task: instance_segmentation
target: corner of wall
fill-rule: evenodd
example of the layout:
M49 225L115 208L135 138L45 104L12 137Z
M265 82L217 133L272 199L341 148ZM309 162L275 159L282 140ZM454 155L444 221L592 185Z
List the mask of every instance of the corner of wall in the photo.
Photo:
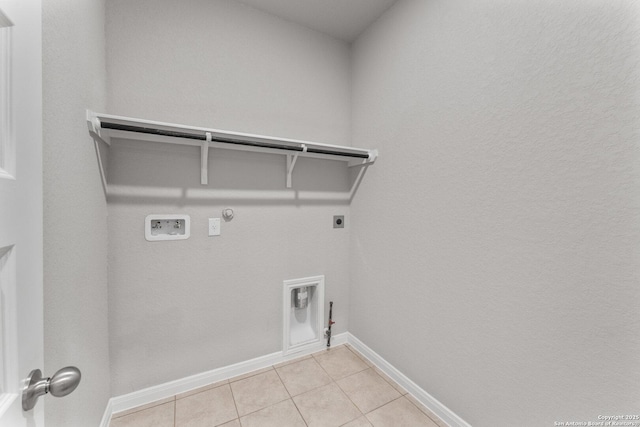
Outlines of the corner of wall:
M47 426L85 426L99 423L110 397L110 369L108 345L106 204L97 168L95 151L84 120L85 108L103 109L106 103L105 40L105 1L78 1L42 2L43 14L43 116L44 136L43 159L44 227L44 265L45 373L52 373L64 366L75 365L83 372L78 391L63 399L52 400L44 407Z

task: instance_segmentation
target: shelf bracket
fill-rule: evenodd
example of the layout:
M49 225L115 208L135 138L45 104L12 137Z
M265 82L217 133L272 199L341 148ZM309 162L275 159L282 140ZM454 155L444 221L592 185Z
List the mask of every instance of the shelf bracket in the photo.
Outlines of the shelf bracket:
M299 155L298 153L292 155L288 154L286 156L287 160L286 179L286 188L292 188L292 173ZM307 151L306 145L302 144L302 151L303 153Z
M201 146L201 185L208 185L208 155L210 144L212 140L212 136L211 132L206 132L206 141L203 142Z
M367 159L357 160L353 160L348 163L348 167L350 168L362 166L367 166L373 164L376 160L378 156L378 150L371 150L369 154L369 158Z
M105 197L108 195L106 174L100 148L100 142L104 143L108 146L110 146L110 137L102 137L100 134L100 122L98 118L94 116L90 110L86 110L86 118L90 135L94 142L94 146L96 154L102 186Z
M89 131L90 134L94 140L97 138L108 146L111 146L110 137L102 134L101 129L101 123L99 118L90 110L86 110L86 118Z
M94 145L98 163L99 167L100 176L103 189L105 196L106 197L108 193L107 190L107 181L106 176L100 151L99 142L98 138L94 138Z

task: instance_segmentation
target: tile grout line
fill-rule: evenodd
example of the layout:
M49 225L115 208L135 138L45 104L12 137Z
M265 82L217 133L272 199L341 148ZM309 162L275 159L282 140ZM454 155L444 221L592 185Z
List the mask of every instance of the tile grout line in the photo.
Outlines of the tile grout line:
M403 398L404 398L415 406L415 404L408 399L406 399L404 395L402 395L376 408L364 415L370 414L374 411L392 403ZM419 408L415 408L417 409L431 421L435 423L438 427L440 427L439 424L434 421L426 414ZM373 425L371 421L367 418L367 421L369 421L369 423Z
M367 365L367 369L359 371L340 379L341 380L361 373L370 370L388 384L394 391L398 392L399 395L400 396L387 402L374 408L366 413L360 411L371 425L371 421L365 416L368 414L405 396L401 393L388 381L381 375L377 373L374 369L375 365L370 366L364 358L355 351L349 346L344 346L349 350L364 363ZM359 411L360 409L344 390L343 391L337 381L335 381L337 386L338 386ZM420 412L424 413L419 408ZM427 414L424 414L430 419Z
M238 417L238 418L245 417L249 415L254 414L263 410L279 404L286 401L287 400L292 400L292 398L287 398L269 405L263 408L256 410L253 411Z
M327 376L330 380L330 383L321 385L315 387L300 393L299 393L295 396L291 395L291 398L297 397L307 393L329 385L330 385L331 382L335 382L335 381L318 362L314 360ZM277 368L276 371L277 373ZM285 387L286 389L286 384Z
M231 383L228 383L229 388L232 396L232 399L234 403L234 407L236 411L238 421L241 425L241 427L242 427L242 423L240 419L239 411L238 410L237 405L233 391L232 386L231 388Z
M347 399L356 409L360 414L355 418L351 420L347 421L349 422L353 421L357 419L361 416L365 415L360 409L344 391L337 383L337 381L334 381L336 385L340 391Z
M386 405L390 403L403 397L405 396L401 395L400 396L389 401L385 403L374 408L366 413L363 413L365 416Z
M205 388L205 389L180 398L176 395L172 396L169 401L155 404L153 402L149 404L151 406L140 405L140 409L134 408L120 412L127 412L126 414L117 416L117 412L112 419L122 418L125 417L172 402L174 403L174 427L177 422L177 400L185 399L226 385L229 386L236 411L238 421L240 422L240 417L235 398L231 385L234 377L214 382L203 386L188 390L180 394L188 393L199 388ZM279 375L276 370L275 365L269 365L269 369L265 368L259 369L253 372L241 375L239 375L244 377L233 382L243 381L242 380L254 377L261 374L269 372L269 370L274 370L279 378ZM293 361L299 358L290 359L290 364L297 363L304 360L312 358L310 354L299 357L300 361ZM289 392L283 382L285 389L289 395L291 400L293 400ZM218 382L222 383L214 387L208 387ZM281 401L268 406L269 407L282 402ZM254 411L244 415L248 415L258 411ZM258 371L264 371L262 372L256 372ZM281 377L280 380L282 382Z
M382 404L365 413L361 410L358 406L350 397L346 392L346 391L341 388L336 380L336 385L340 388L347 397L361 413L363 416L376 410L394 401L404 396L398 392L400 396ZM355 373L341 379L345 379L358 374L365 372L370 369L374 373L380 377L384 380L380 375L375 372L372 367L367 367L369 368L362 371L359 371ZM389 384L387 385L391 386L396 393L398 391Z
M289 397L290 398L279 401L260 409L250 412L241 416L244 417L270 407L274 406L287 400L292 400L293 402L291 395L285 385L275 367L275 365L270 365L269 367L261 369L265 371L263 371L240 379L232 382L237 382L254 377L258 375L265 374L273 370L276 374L282 385ZM230 378L228 384L230 387L232 395L238 416L238 421L242 424L236 402L231 385L232 383ZM293 364L298 362L292 362Z
M441 420L439 421L434 420L433 418L426 413L417 405L411 400L409 399L407 399L410 403L414 405L418 410L426 416L432 421L439 427L442 421Z
M338 380L343 380L341 379L347 378L358 373L366 371L368 369L373 368L363 361L363 363L367 366L366 368L361 370L345 376L337 379L334 379L327 373L333 381L337 383ZM348 350L350 348L345 345L346 344L342 344L336 347L337 348L343 347ZM359 359L362 361L361 357ZM319 361L318 364L320 365Z
M405 397L410 393L403 388L404 394L398 390L391 381L393 381L391 378L387 379L386 376L381 375L373 369L376 368L381 369L367 359L351 346L344 346L347 348L358 357L366 363L368 361L373 365L368 367L371 369L397 391L400 393L401 397ZM413 405L422 413L426 416L438 426L443 422L435 420L421 409L421 408L409 399L406 399ZM398 399L394 399L368 412L370 413Z
M392 379L386 374L376 365L368 359L367 359L356 350L350 346L346 348L348 348L365 363L371 363L371 367L370 365L369 368L373 369L377 374L397 391L403 396L404 396L410 393L407 390ZM382 375L378 372L376 372L376 369L381 371L385 375ZM397 386L402 388L402 392L395 387Z
M271 369L275 369L273 364L269 366L264 368L261 368L251 372L226 379L230 385L232 382L236 382L244 380L267 372ZM242 378L236 379L234 379L239 377L243 377Z
M347 398L350 403L355 407L358 412L360 412L361 416L365 416L365 415L360 409L342 389L334 378L330 375L329 374L320 363L320 362L316 360L316 363L325 371L331 380L338 388ZM336 347L337 348L343 347L347 349L348 349L347 345L342 344ZM339 379L347 378L352 375L354 375L357 373L365 371L363 370L354 373L345 377ZM346 424L352 421L354 420L352 420L351 420L344 424ZM314 356L314 360L316 359L314 355L315 353L311 355ZM358 419L360 417L359 416L354 419Z
M370 421L366 418L366 414L362 414L362 415L352 420L348 421L345 423L340 425L339 427L343 427L352 422L360 419L364 417L366 419L364 420ZM373 425L370 422L368 423L371 425Z
M348 400L356 409L361 415L362 416L365 416L364 415L360 409L342 389L334 378L329 375L329 374L320 363L316 359L316 362L327 374L332 381L338 388L347 398ZM340 345L335 348L338 348L343 347L348 349L348 347L343 344ZM363 371L359 371L357 372L352 374L345 377L339 379L347 378L350 376ZM360 415L354 419L359 419ZM354 420L352 420L351 420L344 424L346 424L352 421ZM312 353L312 357L313 355L315 360L315 357Z
M396 382L387 375L381 375L373 368L379 368L374 364L366 358L357 350L351 346L345 346L354 354L360 358L365 364L368 360L374 366L370 366L377 375L384 380L398 392L403 397L409 395L415 399L415 397L408 392L405 388L396 383L399 386L404 390L404 393L401 392L392 384ZM421 412L426 415L429 419L439 426L443 422L438 418L439 421L434 420L430 415L425 412L417 405L409 399L406 399ZM383 405L375 409L382 408ZM376 410L370 411L368 413L375 411ZM393 399L391 402L387 402L389 403L393 402Z
M355 372L339 379L340 380L341 380L352 377L353 376L367 371L368 370L373 370L374 374L375 372L372 367L367 367L366 369ZM378 374L376 373L376 375L380 375ZM337 379L336 382L338 381Z
M232 381L236 382L256 376L267 372L271 369L276 370L275 365L270 365L269 367L260 369L246 374L238 375L244 377L239 379L234 380L235 377L228 378L188 390L179 394L183 394L193 392L193 393L186 396L180 397L177 395L172 396L168 401L160 403L151 402L151 403L119 412L127 412L126 414L120 415L117 413L113 414L112 419L122 418L136 413L145 410L153 408L170 402L171 401L175 402L178 400L184 399L226 385L231 385ZM297 363L300 361L311 358L311 354L308 355L300 356L299 361L295 361L296 358L289 360L290 364ZM209 387L216 383L220 383L217 387ZM192 392L200 388L204 388L202 391ZM158 402L169 399L170 398L158 400ZM266 369L266 371L262 372L256 372ZM234 406L235 404L235 397L234 399ZM174 402L174 407L176 406Z
M319 352L313 353L311 355L315 361L320 367L327 375L331 381L331 383L318 387L301 394L301 395L311 391L319 389L319 388L327 386L333 383L347 398L349 402L353 405L360 414L361 415L351 420L347 421L344 425L359 418L364 415L357 406L341 388L338 384L336 380L331 376L317 359L314 354L326 354L324 353L330 350L324 350ZM333 348L347 347L343 343L340 345ZM363 371L359 371L355 373L362 372ZM349 377L350 375L347 376L343 378Z
M233 381L234 383L250 379L263 374L268 374L271 370L275 371L276 377L284 388L288 397L265 407L242 415L247 416L282 403L287 400L291 400L297 412L302 419L305 426L310 426L293 398L318 390L318 389L335 384L340 392L353 406L359 414L354 418L340 425L344 426L359 419L364 418L368 424L374 425L367 416L387 405L391 404L404 397L416 409L431 422L440 427L443 422L439 417L435 419L426 411L422 407L418 401L414 401L408 397L416 398L407 391L373 363L362 355L354 348L346 343L334 347L292 359L278 368L274 364L256 371L263 372L247 373L243 378ZM399 396L366 412L362 411L345 391L338 382L368 371L371 370L375 377L381 377L384 383L390 386ZM285 384L282 376L278 369L311 360L318 365L330 381L329 383L317 386L293 396ZM342 377L334 379L320 362L331 350L338 351L338 358L344 357L339 354L353 355L364 364L365 368ZM131 408L128 413L115 417L114 419L123 418L173 402L173 426L177 427L177 408L178 394L157 402L152 402L143 408ZM237 419L239 426L243 426L240 416L235 395L233 391L231 379L221 380L219 385L211 387L215 382L202 386L203 390L195 392L180 399L185 399L228 385L236 412L237 418L226 422L232 422ZM341 347L345 347L350 353L342 353Z
M277 376L288 395L291 400L293 397L284 383L284 382L282 379L282 378L275 367L274 366L274 371L275 371Z
M322 365L317 359L314 355L321 352L316 352L318 353L312 353L313 360L317 363L320 367L331 380L332 382L336 382L335 381L333 378ZM324 350L322 352L326 351L328 350Z
M235 400L235 395L233 394L233 390L231 390L233 399L234 401L234 405L236 405L236 411L238 414L238 419L242 418L240 417L245 417L251 414L253 414L267 408L269 408L290 399L292 400L291 397L279 401L262 408L249 412L241 416L239 414ZM282 384L285 389L285 390L289 396L291 396L290 395L284 384ZM269 372L270 371L266 371L259 374L257 375L265 374ZM229 383L230 389L231 387L231 383ZM248 378L243 378L241 381ZM277 371L276 374L277 376ZM279 374L278 377L279 379ZM237 382L239 381L234 381Z
M328 373L328 372L317 359L315 355L316 354L320 353L323 354L330 350L322 350L322 351L314 353L312 353L313 358L324 371L333 382L337 381ZM344 347L344 344L342 344L334 348Z
M274 369L279 369L299 362L313 358L311 354L305 354L307 355L302 355L276 364L272 365Z
M296 409L300 415L300 416L302 419L304 424L308 427L308 424L306 420L298 407L296 403L293 399L293 398L291 399Z
M345 345L345 347L349 350L364 363L369 367L372 368L376 365L371 361L361 354L351 346Z
M339 390L343 393L356 409L360 412L361 416L366 416L366 415L350 397L340 386L337 381L334 381ZM351 375L354 375L361 372L365 372L364 371L360 371L353 374ZM350 374L349 376L340 379L342 379L347 378L351 376ZM358 419L360 417L358 417L354 419ZM350 422L354 420L349 421Z
M288 394L290 399L294 405L305 425L306 426L308 427L308 424L303 415L300 411L297 405L293 399L293 397L284 383L281 376L280 375L277 368L276 369L274 364L273 366L275 371ZM301 362L307 359L303 359L298 362L294 362L297 363ZM286 365L284 366L288 366L290 365Z
M151 403L146 405L152 405L150 406L142 405L138 406L142 409L137 409L138 407L131 408L127 410L121 411L119 412L128 412L123 415L119 415L116 413L112 415L111 420L114 420L120 418L126 417L145 410L154 408L168 403L171 401L175 401L175 395L171 400L161 403L155 404ZM159 401L165 400L170 398L162 399Z
M213 390L217 388L221 387L225 385L229 385L231 383L227 382L225 383L223 379L222 381L216 382L200 387L195 388L179 394L182 394L191 393L186 396L180 397L177 395L174 396L176 401L178 400L182 400L190 397L198 395L198 394ZM210 387L214 384L218 383L222 383L217 386L213 387ZM195 392L192 391L196 390L201 388L202 388L206 389ZM204 387L209 387L208 389Z

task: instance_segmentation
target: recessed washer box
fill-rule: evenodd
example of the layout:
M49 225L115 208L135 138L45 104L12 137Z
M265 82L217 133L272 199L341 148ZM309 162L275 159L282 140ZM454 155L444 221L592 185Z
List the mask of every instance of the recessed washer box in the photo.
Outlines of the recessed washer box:
M283 353L286 355L302 351L306 349L317 347L323 338L324 326L324 275L318 276L283 281Z
M166 214L152 214L145 217L145 237L147 241L182 240L190 238L190 215Z

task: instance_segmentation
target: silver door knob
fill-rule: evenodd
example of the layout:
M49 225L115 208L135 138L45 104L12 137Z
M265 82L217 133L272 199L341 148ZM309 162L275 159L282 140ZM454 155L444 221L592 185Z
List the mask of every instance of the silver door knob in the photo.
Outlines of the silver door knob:
M26 384L22 393L22 405L24 412L34 408L39 397L48 393L56 397L62 397L67 395L74 391L80 383L81 377L81 373L79 369L72 366L59 369L51 378L43 378L42 373L39 369L33 370L26 379Z

